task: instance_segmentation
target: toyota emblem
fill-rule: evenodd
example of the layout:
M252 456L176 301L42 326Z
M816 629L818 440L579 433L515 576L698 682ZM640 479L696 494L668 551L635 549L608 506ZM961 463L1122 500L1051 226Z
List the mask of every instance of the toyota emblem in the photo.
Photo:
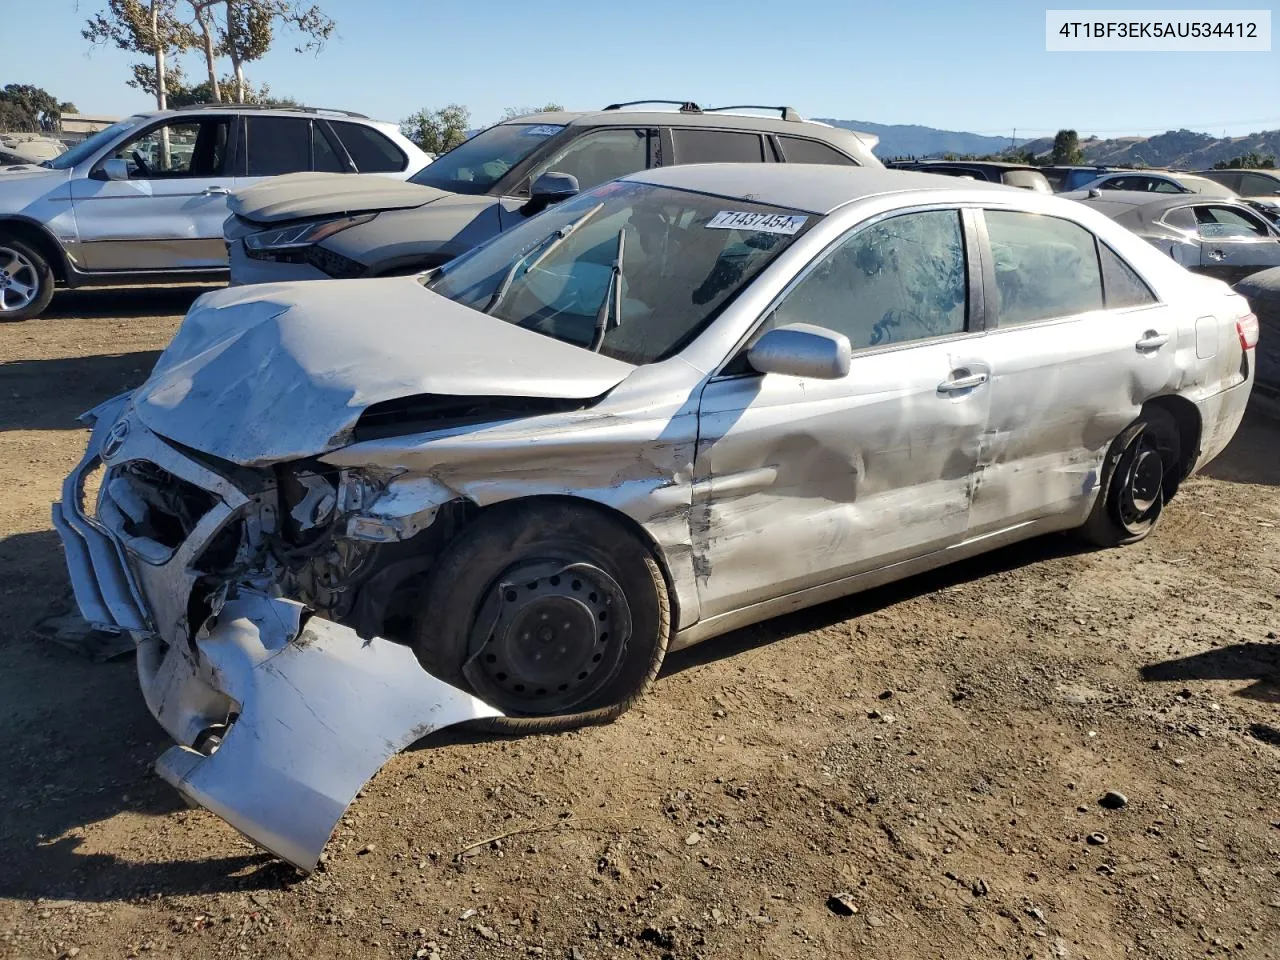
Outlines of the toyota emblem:
M100 458L104 461L109 461L119 452L130 431L130 426L128 420L120 420L112 426L102 446Z

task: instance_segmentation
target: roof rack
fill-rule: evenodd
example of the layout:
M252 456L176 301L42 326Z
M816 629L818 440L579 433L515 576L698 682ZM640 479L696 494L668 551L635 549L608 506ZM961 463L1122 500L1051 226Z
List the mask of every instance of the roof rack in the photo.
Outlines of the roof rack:
M323 113L340 115L358 119L370 119L367 115L355 112L331 108L321 108L302 106L293 106L219 101L195 104L185 107L170 109L193 110L209 109L214 110L234 109L239 110L276 110L318 114Z
M792 121L802 121L803 117L794 108L787 106L750 105L734 105L712 108L705 108L703 112L725 112L739 110L761 110L778 112L783 120Z
M690 101L664 100L637 100L610 104L603 108L606 111L620 110L625 107L649 104L660 104L677 105L681 113L700 113L704 111L697 103Z

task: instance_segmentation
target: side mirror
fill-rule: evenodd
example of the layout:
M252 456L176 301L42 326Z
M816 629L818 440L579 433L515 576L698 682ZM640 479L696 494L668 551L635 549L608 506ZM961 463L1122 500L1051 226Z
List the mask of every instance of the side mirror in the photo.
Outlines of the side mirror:
M103 165L103 171L108 181L125 181L129 179L128 161L118 158L112 158L106 160Z
M572 175L552 171L541 174L534 180L531 186L531 201L544 206L559 202L576 195L580 190L577 178Z
M841 379L849 373L851 358L851 345L847 336L815 325L796 323L775 328L765 333L748 351L747 360L753 369L761 373L776 373L789 376L828 380Z

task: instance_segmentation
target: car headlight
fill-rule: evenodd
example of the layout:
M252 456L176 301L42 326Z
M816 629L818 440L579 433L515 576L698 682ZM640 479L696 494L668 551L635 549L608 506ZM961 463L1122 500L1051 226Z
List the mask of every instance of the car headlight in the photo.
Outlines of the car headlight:
M244 238L245 248L252 255L297 250L311 246L341 231L373 220L377 213L366 214L305 223L249 235Z

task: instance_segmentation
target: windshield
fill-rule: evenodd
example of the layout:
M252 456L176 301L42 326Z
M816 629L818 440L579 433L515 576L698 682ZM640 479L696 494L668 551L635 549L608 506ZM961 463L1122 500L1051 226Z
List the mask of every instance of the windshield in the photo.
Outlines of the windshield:
M602 354L637 365L662 360L683 348L765 267L821 218L815 215L762 204L627 181L613 181L559 205L449 263L425 283L438 294L517 325L581 347L596 343ZM611 293L615 298L613 309L601 309Z
M70 169L93 155L98 149L107 145L122 133L140 124L146 117L136 116L113 124L74 146L56 158L46 161L40 165L48 168L61 170Z
M484 194L508 171L527 157L533 150L564 129L562 124L501 124L482 132L439 157L412 177L411 182L454 192L468 194Z

